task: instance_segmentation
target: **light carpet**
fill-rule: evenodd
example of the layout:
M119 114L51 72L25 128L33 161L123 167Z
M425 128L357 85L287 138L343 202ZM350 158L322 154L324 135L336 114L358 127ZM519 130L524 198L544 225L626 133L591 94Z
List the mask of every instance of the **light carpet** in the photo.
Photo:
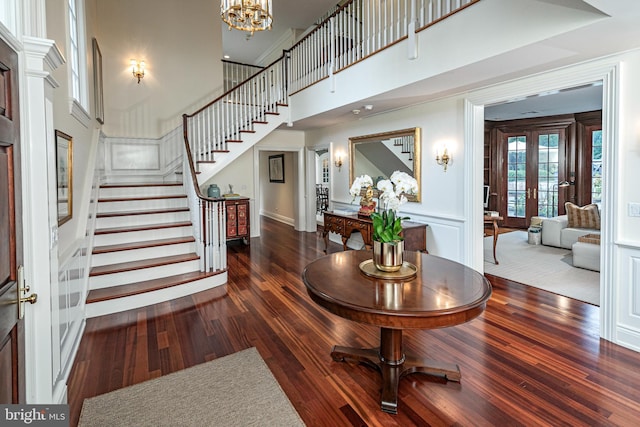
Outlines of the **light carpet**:
M549 291L558 294L599 306L600 296L600 273L572 266L572 250L551 247L542 245L528 245L528 235L526 231L515 231L498 235L496 254L499 264L494 264L492 251L493 245L492 237L484 237L484 268L486 273Z
M304 426L303 422L256 349L254 347L199 365L164 376L92 398L84 400L79 422L79 427L98 426L286 426Z

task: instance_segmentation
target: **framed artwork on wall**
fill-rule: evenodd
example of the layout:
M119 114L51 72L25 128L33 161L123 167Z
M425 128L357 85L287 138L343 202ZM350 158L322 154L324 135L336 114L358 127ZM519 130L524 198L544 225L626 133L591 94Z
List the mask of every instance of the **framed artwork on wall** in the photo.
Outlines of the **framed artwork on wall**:
M72 218L72 178L73 160L72 137L58 130L55 131L56 151L57 199L57 209L58 225L60 226L68 221Z
M92 38L93 52L93 63L94 85L94 91L95 111L96 119L100 124L104 124L104 111L103 88L102 59L101 52L96 38Z
M278 154L269 156L269 181L276 183L285 183L284 168L284 154Z

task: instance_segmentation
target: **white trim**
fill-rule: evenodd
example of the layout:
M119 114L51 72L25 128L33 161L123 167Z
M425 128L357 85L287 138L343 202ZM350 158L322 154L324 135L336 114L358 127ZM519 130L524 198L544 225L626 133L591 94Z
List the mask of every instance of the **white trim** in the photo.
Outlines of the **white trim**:
M69 100L70 108L69 108L71 116L75 118L86 128L88 128L91 122L91 118L89 114L83 106L74 98L70 96Z
M78 65L79 69L77 69L79 90L78 98L74 97L73 68L73 55L70 37L71 37L71 28L69 6L69 0L65 0L66 4L67 44L67 52L70 57L68 69L69 98L75 102L70 102L70 114L80 121L86 128L91 119L87 111L89 107L88 79L87 62L86 33L85 0L74 0L76 7L74 14L76 18L77 42ZM85 121L84 115L89 118Z
M257 224L251 227L251 237L256 237L260 236L260 187L260 151L287 152L293 152L297 154L294 166L295 197L296 207L295 206L296 216L294 219L294 229L297 231L304 231L304 227L306 223L306 189L304 177L306 176L305 159L305 147L295 147L259 146L254 144L254 165L255 169L254 176L254 185L255 205L252 210L251 224Z
M616 260L613 249L615 232L614 209L617 204L618 196L610 189L619 188L617 178L614 172L619 144L617 130L619 122L619 77L620 61L618 57L610 57L512 81L477 91L469 95L466 100L465 117L465 144L471 146L465 149L465 154L474 157L466 161L465 183L471 186L465 193L466 209L472 212L474 222L477 226L466 226L464 240L474 247L466 264L483 267L482 235L477 230L482 211L479 199L481 181L475 181L478 167L482 164L484 139L484 121L478 119L478 114L484 105L497 103L554 89L562 89L599 81L603 82L603 108L602 112L603 130L603 159L602 244L601 297L600 334L602 338L615 342L616 308L615 302L616 288L621 282L617 276Z

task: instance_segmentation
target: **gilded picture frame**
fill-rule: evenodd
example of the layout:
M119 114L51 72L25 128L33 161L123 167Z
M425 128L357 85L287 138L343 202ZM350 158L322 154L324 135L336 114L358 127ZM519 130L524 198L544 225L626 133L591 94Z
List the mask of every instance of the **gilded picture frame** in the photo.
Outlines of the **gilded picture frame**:
M73 211L73 172L73 145L72 137L61 131L55 130L56 152L57 198L57 209L58 227L71 220Z

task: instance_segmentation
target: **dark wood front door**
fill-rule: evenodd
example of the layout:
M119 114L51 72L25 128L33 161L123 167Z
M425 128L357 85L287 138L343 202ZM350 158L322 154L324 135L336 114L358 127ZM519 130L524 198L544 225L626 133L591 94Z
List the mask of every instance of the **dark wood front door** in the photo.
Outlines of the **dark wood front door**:
M0 403L24 403L24 360L23 345L24 341L23 322L18 315L18 267L22 265L21 193L20 173L19 126L17 54L0 39Z

